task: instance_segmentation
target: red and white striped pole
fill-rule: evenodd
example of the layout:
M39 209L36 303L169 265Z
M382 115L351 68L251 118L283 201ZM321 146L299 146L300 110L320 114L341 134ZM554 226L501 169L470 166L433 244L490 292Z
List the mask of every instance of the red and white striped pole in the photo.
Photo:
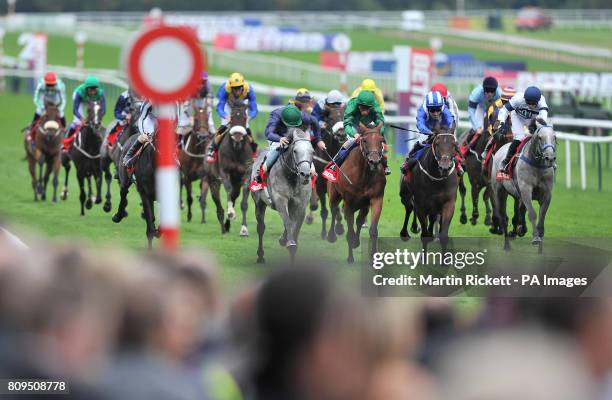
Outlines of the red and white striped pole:
M184 28L161 25L141 33L135 39L126 53L126 68L130 82L136 91L150 100L156 107L158 122L157 146L156 187L156 198L160 205L160 231L162 235L162 246L169 251L174 251L178 248L179 234L179 174L175 159L175 118L178 117L175 102L187 98L196 91L200 83L203 64L202 55L195 31Z
M174 251L178 248L179 232L179 221L180 217L179 208L179 172L175 161L174 154L176 147L174 131L175 124L174 117L176 113L176 106L173 103L157 105L158 124L157 148L158 146L156 173L156 197L160 205L160 229L163 247L167 250Z

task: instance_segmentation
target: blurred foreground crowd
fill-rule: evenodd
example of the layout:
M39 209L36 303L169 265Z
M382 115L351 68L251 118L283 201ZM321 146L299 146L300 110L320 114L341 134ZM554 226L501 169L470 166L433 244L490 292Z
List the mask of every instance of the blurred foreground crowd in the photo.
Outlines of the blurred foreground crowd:
M185 251L175 256L152 252L141 256L130 252L93 250L79 245L42 242L29 249L18 249L0 236L0 378L47 378L69 382L71 395L56 398L155 400L193 399L296 400L421 400L448 399L595 400L612 399L612 299L465 299L459 308L456 299L365 298L343 277L339 281L325 265L279 266L257 281L221 291L217 280L218 272L213 259L205 253Z

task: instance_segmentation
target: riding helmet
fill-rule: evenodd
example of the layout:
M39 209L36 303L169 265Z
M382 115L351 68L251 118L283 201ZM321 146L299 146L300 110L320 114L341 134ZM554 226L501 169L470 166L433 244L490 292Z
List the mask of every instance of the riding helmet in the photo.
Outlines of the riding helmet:
M436 91L432 91L427 94L426 99L426 107L429 108L442 108L444 105L444 100L442 96L439 92Z
M47 72L44 77L44 79L45 85L50 86L56 85L57 83L57 77L55 73L51 72Z
M540 100L541 96L541 92L540 89L534 86L530 86L525 90L524 94L524 98L527 104L537 104Z
M498 86L498 82L496 78L489 76L490 77L486 77L483 81L483 87L485 90L493 90L493 91L497 90Z
M85 88L94 88L98 89L100 86L99 79L92 75L90 75L86 78L85 83Z
M302 125L301 111L294 105L291 104L284 107L281 113L281 119L283 123L287 126L293 127L297 127Z
M306 88L299 88L294 98L294 100L305 103L309 102L313 99L309 92Z
M434 92L438 92L443 96L441 97L446 98L448 95L448 90L444 83L436 83L431 87L431 91Z
M366 90L362 90L359 94L357 98L357 103L358 105L362 105L368 107L373 107L375 104L375 99L374 94L370 91Z
M366 79L361 82L361 87L363 90L374 91L378 88L377 87L375 81L371 79Z
M239 87L244 86L244 78L242 74L235 72L230 75L229 80L229 86L232 87Z
M325 102L328 104L343 103L344 101L344 97L340 91L334 89L329 92L326 98Z

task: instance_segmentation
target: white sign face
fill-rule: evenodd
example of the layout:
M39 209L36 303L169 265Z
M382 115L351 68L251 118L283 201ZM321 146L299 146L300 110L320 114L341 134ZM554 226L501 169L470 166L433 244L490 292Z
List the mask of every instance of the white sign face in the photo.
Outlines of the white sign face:
M338 34L336 35L335 35L332 41L332 47L336 52L340 52L342 53L347 52L350 50L352 43L351 44L351 39L345 34Z
M87 35L85 32L79 31L75 33L74 38L75 43L79 44L80 45L84 44L87 40Z
M185 86L193 74L194 60L188 47L180 40L173 38L160 38L150 43L143 51L139 63L139 69L143 81L154 89L160 92L167 93L175 91Z

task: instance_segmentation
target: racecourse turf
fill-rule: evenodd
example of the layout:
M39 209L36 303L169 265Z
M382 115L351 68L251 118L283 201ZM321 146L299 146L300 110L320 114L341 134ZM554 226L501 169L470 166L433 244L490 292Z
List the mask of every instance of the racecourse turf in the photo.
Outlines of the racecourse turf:
M79 216L78 188L73 167L71 174L69 197L67 201L34 203L27 166L24 160L23 139L20 130L31 118L33 106L30 96L5 94L0 96L0 125L5 133L0 164L0 216L13 225L37 232L47 237L75 239L95 245L123 245L137 249L145 248L145 223L140 217L139 201L135 188L131 190L128 207L129 217L119 224L112 223L111 216L117 206L118 185L113 181L113 211L108 214L103 212L101 205L96 205L83 217ZM577 151L572 156L574 188L567 190L564 185L564 146L561 141L558 157L559 169L551 207L546 222L546 237L582 237L595 236L612 237L612 224L608 224L612 211L612 169L604 167L603 192L597 192L596 171L591 160L591 151L587 145L588 191L577 189L579 178ZM200 224L200 211L195 202L193 222L186 223L186 211L182 211L181 234L181 246L206 249L213 253L221 265L221 277L225 284L232 285L266 270L256 264L257 237L253 203L249 199L248 223L251 236L242 239L238 234L239 226L234 222L230 233L222 236L215 215L214 206L209 198L206 224ZM343 271L358 271L358 267L346 265L347 246L343 236L334 245L320 240L320 218L317 211L314 224L304 226L300 235L298 258L308 263L315 256L331 263ZM388 180L379 231L380 236L397 237L403 220L403 209L398 196L399 167L402 157L390 156L390 163L393 173ZM277 239L283 230L279 215L269 208L266 218L265 250L267 261L288 259L286 250L278 245ZM450 230L450 236L490 236L482 222L484 207L480 205L481 218L477 226L459 224L458 204ZM260 131L267 116L263 113L257 117L256 129ZM526 237L518 240L529 241L530 232ZM361 238L368 238L365 230ZM468 217L472 209L468 204ZM48 199L52 191L48 187ZM357 261L361 257L357 251Z

